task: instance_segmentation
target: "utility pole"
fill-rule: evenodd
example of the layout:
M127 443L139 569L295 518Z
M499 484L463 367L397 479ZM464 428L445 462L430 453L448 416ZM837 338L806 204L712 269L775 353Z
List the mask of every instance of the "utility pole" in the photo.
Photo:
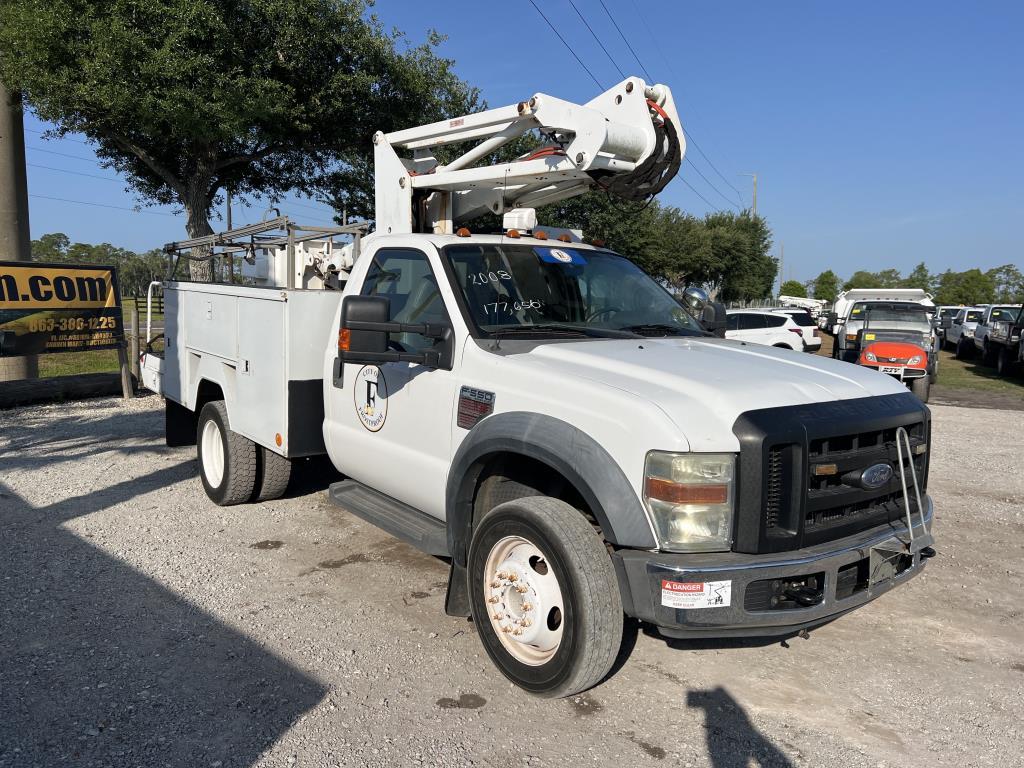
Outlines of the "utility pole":
M757 172L752 172L750 173L741 173L739 175L752 177L753 182L752 205L752 213L755 217L757 214Z
M226 189L226 226L227 230L232 230L232 195L230 189Z
M785 282L784 277L784 242L780 242L779 271L779 292L781 295L781 288L783 283Z
M30 261L31 251L22 103L20 93L12 93L0 82L0 261ZM0 358L0 381L38 378L38 361L36 356Z

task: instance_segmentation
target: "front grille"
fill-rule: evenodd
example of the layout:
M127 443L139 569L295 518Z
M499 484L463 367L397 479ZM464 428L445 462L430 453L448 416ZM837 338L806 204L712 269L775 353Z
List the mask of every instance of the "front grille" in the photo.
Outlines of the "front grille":
M752 411L742 415L733 427L741 443L737 519L735 535L736 551L754 553L789 551L838 539L906 516L897 465L896 432L901 425L907 429L913 447L929 445L929 415L927 409L909 394ZM859 474L875 464L889 464L895 472L881 488L864 488ZM928 452L912 455L922 494L927 482ZM917 513L909 470L910 459L904 456L912 513ZM830 474L813 474L814 465L826 465Z
M765 510L765 526L770 530L775 529L778 524L783 501L783 455L781 447L774 447L769 451L768 468L766 477L765 496L764 506Z

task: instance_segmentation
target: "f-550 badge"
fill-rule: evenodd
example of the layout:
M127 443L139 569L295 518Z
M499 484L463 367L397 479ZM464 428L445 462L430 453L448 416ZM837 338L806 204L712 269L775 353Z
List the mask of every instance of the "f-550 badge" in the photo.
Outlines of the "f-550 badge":
M377 366L364 366L357 375L353 387L353 395L356 412L359 419L365 428L372 432L377 432L383 427L386 418L388 405L387 400L388 394L386 382L383 374Z

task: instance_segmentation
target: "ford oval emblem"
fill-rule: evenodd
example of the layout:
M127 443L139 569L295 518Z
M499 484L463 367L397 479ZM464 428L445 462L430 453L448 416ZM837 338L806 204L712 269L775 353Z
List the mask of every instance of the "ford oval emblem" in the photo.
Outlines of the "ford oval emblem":
M878 463L867 468L860 474L860 484L866 489L877 489L882 487L890 481L893 475L893 468L888 463Z

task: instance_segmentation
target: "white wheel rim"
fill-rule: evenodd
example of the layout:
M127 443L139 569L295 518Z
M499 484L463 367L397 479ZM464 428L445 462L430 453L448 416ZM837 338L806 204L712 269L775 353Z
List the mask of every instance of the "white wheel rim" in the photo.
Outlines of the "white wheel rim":
M564 625L564 605L560 587L548 559L535 544L521 537L509 536L496 542L488 555L484 570L484 595L492 628L505 649L519 662L531 666L541 666L554 656L560 646Z
M209 419L204 426L202 436L202 470L209 485L213 488L218 488L221 484L224 474L224 449L223 438L220 428L214 420Z

